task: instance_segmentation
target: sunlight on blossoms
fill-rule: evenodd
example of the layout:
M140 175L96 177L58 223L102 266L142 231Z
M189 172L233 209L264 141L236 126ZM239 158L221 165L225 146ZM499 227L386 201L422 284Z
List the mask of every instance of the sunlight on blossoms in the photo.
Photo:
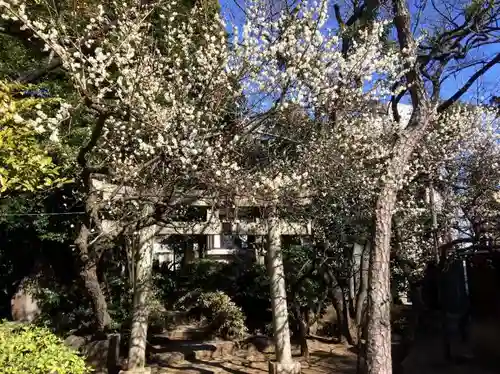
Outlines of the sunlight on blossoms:
M96 6L79 30L72 30L60 19L30 19L22 2L0 0L4 17L19 20L60 57L84 103L102 122L102 133L97 150L100 157L114 166L113 181L143 187L159 186L172 180L204 186L222 186L227 193L252 193L275 200L289 196L313 193L327 200L334 195L348 197L356 190L362 201L372 201L383 180L392 145L411 113L402 109L402 122L397 124L385 105L405 72L404 66L415 61L414 52L384 47L384 37L387 21L376 21L371 28L361 29L353 36L349 54L342 54L343 39L341 30L328 26L329 1L304 1L293 14L283 12L271 18L261 0L248 1L245 20L240 28L226 24L216 12L208 17L202 8L196 6L183 15L175 10L176 2L163 1L150 6L136 7L125 1ZM448 112L440 120L442 124L428 134L425 145L408 168L407 183L421 170L453 158L459 153L465 138L470 139L475 130L473 124L479 114L463 109ZM244 152L268 152L265 161L251 162ZM58 138L56 122L46 119L53 140ZM69 115L69 108L62 108L67 112L56 115L56 120Z

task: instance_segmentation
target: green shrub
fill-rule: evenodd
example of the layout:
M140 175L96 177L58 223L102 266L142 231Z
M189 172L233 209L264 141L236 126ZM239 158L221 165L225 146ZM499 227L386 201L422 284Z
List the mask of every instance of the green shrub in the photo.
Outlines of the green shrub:
M148 333L155 334L161 333L168 327L167 314L163 302L158 295L159 292L154 285L150 292L151 292L147 300L148 310ZM120 304L115 304L113 309L109 308L113 313L114 321L113 319L112 329L118 331L122 334L122 340L127 342L130 336L130 331L133 315L133 300L132 290L129 290L123 297L121 303L122 309L119 314L115 314L119 309Z
M165 308L163 302L160 297L160 291L155 287L153 287L151 296L150 296L148 305L149 309L149 329L153 332L163 332L167 327L166 309Z
M62 340L45 328L11 322L3 321L0 325L0 372L7 374L79 374L90 373L91 369L87 367L84 358L70 348L64 345Z
M218 291L216 292L210 292L201 294L199 300L199 306L201 307L202 313L209 323L212 331L215 335L231 339L243 338L247 334L247 329L245 325L245 316L240 307L235 304L226 293Z
M221 291L228 295L235 304L240 307L246 317L245 324L250 331L262 333L265 325L272 322L269 281L266 272L265 266L235 259L227 264L208 259L201 259L179 269L173 269L161 266L155 276L155 284L161 291L161 296L163 303L168 310L190 311L190 317L196 320L200 317L199 310L192 310L194 306L198 304L198 299L201 293Z

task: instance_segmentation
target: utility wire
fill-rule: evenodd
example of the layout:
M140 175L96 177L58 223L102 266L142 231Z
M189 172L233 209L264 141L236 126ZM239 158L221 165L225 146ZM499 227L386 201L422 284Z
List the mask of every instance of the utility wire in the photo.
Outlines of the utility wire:
M16 213L4 214L0 214L0 217L20 216L50 216L69 215L81 215L86 213L84 212L62 212L56 213L58 212L54 213Z

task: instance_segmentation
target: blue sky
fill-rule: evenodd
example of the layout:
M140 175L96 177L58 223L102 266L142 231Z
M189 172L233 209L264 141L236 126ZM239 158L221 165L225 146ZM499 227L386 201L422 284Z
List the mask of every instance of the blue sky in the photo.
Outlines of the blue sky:
M471 87L467 93L461 99L475 102L482 92L486 91L490 94L499 91L500 87L500 66L497 65L489 70L487 74L477 80L475 85ZM444 99L449 97L465 84L465 83L481 66L476 66L470 69L462 70L459 74L446 80L443 85L442 90L442 96ZM471 57L487 61L493 56L500 52L500 42L487 47L483 47L470 53ZM421 13L420 22L421 27L424 28L438 24L438 20L440 16L437 15L435 10L430 7ZM446 2L436 1L434 3L443 14L450 14L456 18L455 22L460 25L464 20L462 14L458 14L448 10L446 4L450 4L453 2ZM410 0L412 16L414 20L418 10L415 5L419 0ZM466 0L456 3L463 4L471 3ZM430 1L426 3L430 6Z
M462 100L476 102L480 96L485 96L486 102L492 94L500 93L500 66L498 65L489 70L482 78L478 79L476 83L462 98ZM442 87L442 98L445 99L454 94L470 77L478 68L477 66L469 69L463 70L455 76L448 78L444 83ZM244 20L244 15L237 5L235 5L235 1L238 1L239 6L244 6L244 0L226 0L219 0L222 8L223 13L228 23L234 23L240 26ZM500 52L500 43L485 47L478 51L473 51L475 57L484 57L493 56ZM422 13L421 22L424 28L426 23L433 24L433 10ZM336 28L336 22L332 11L328 24ZM410 10L415 13L417 10L414 8ZM480 92L486 92L486 95L482 95Z

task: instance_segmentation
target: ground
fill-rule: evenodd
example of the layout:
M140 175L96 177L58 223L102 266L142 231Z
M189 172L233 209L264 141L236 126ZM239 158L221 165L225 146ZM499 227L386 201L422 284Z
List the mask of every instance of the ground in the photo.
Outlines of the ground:
M239 345L225 341L197 342L184 340L170 340L164 337L156 337L151 343L149 364L153 369L153 374L174 373L195 374L224 373L235 374L262 374L268 372L268 361L273 360L274 356L268 340L264 342L253 341L249 343ZM403 374L500 374L500 353L499 344L500 330L495 330L490 326L473 326L472 343L469 350L475 357L464 362L459 360L454 364L446 363L443 358L443 348L442 341L439 335L429 335L421 336L415 343L403 363ZM298 347L294 346L294 355L297 360L301 361L304 374L356 374L357 358L353 349L345 345L314 339L308 341L310 352L310 359L306 361L300 357ZM267 339L262 336L261 340Z
M493 363L489 360L482 359L483 357L476 355L472 358L468 359L458 359L453 363L448 363L443 359L442 350L442 340L437 338L419 342L414 348L404 364L404 374L494 374L500 373L500 367L498 362Z
M268 361L273 359L274 355L271 351L262 353L257 350L254 346L242 348L235 347L233 343L227 342L213 342L196 344L191 342L184 342L178 341L174 344L170 343L166 345L153 347L157 351L153 355L151 365L154 374L167 373L201 374L216 373L245 374L260 374L268 372ZM316 340L309 340L310 358L307 362L301 358L299 348L294 346L294 357L301 362L304 374L336 373L355 374L357 357L346 345L327 343ZM182 352L172 353L173 350Z
M495 319L487 321L475 322L471 325L470 332L470 341L467 345L455 340L454 345L458 358L452 364L445 362L443 352L443 342L442 335L438 334L431 334L425 335L416 341L409 354L404 361L404 374L491 374L500 374L500 324ZM468 358L463 358L467 356L471 356Z

